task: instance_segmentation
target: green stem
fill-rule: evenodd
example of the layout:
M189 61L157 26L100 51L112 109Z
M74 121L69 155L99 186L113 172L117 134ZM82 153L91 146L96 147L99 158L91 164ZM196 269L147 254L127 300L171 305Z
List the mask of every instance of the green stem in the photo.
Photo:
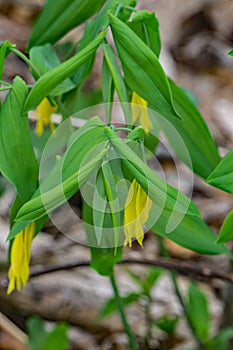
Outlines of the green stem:
M129 343L131 350L139 350L138 346L135 339L131 329L128 323L123 305L122 300L120 296L116 282L114 275L114 271L113 273L110 277L110 279L114 294L117 304L119 313L121 317L122 323L124 327L126 333L128 337Z
M12 90L10 89L13 87L9 86L4 87L0 88L0 91Z
M2 80L0 80L0 84L3 85L10 87L13 85L9 83Z
M113 131L122 131L131 132L132 130L132 129L125 127L118 127L113 129L115 130Z
M14 48L10 48L10 50L23 60L34 72L35 78L38 79L39 79L40 75L40 73L28 57L18 50Z
M183 310L183 312L188 324L191 331L199 346L199 349L204 349L204 345L202 341L196 333L196 332L191 319L185 302L181 293L177 282L176 273L174 270L171 270L170 273L171 279L173 283L175 293ZM160 248L162 256L167 257L165 258L170 258L170 255L165 246L162 237L159 237L159 240Z
M150 343L152 336L152 319L150 310L151 310L152 299L150 295L147 295L147 300L145 306L145 310L146 328L147 326L145 337L145 343L146 349L149 349L150 347Z

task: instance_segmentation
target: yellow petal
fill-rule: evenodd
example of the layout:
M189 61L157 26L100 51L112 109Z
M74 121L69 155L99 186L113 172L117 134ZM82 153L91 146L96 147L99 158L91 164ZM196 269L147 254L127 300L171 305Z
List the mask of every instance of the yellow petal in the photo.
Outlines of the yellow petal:
M20 291L22 285L26 285L30 272L29 265L30 261L31 247L32 240L34 236L35 230L35 223L31 223L16 236L13 242L11 250L11 263L8 275L9 279L9 283L8 287L7 294L9 294L16 288Z
M144 236L144 232L142 227L148 219L149 213L152 203L151 199L148 196L137 181L134 179L131 185L127 196L125 209L124 212L124 223L125 241L124 245L126 246L128 243L131 248L133 238L136 238L139 244L142 246Z
M40 104L37 108L35 113L34 118L37 122L36 128L35 130L39 137L40 136L43 134L44 128L44 127L49 126L52 132L56 129L55 128L53 124L51 119L52 113L56 111L57 110L57 106L52 106L47 98L44 98Z
M133 92L131 101L132 105L131 104L132 118L132 123L134 124L138 121L145 129L146 133L148 133L150 128L151 129L153 127L149 117L147 106L147 101L145 100L141 97L135 92Z

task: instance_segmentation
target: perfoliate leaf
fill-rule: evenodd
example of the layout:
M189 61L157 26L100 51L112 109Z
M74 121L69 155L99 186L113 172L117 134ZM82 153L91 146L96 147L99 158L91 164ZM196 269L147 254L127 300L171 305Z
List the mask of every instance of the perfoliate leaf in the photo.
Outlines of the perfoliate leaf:
M79 45L78 52L87 46L97 35L101 29L106 29L109 24L108 11L115 13L118 6L122 4L128 6L135 6L136 2L135 0L107 0L95 18L87 23L84 33ZM78 109L76 102L79 95L80 87L85 80L91 72L95 56L94 52L87 60L72 76L72 81L76 84L76 89L62 97L65 105L66 111L68 111L68 115L74 114ZM128 9L123 8L119 13L119 17L123 19L123 20L127 20L131 13L132 12Z
M216 145L211 135L205 122L197 109L183 91L170 79L170 84L173 97L174 105L180 116L181 120L170 118L169 121L174 127L178 134L184 142L184 147L181 146L180 142L177 142L177 137L174 133L173 129L165 126L168 124L165 124L160 117L161 122L160 128L161 127L165 133L172 147L177 154L179 158L183 160L188 166L192 167L194 172L206 179L216 166L220 160ZM187 151L191 161L191 165L187 157Z
M53 47L49 44L46 44L42 46L37 46L32 48L29 53L30 57L30 59L33 64L37 69L41 76L56 67L58 67L61 63L59 58L56 53L56 52ZM55 88L52 93L52 96L56 96L61 95L66 92L71 90L71 89L75 88L75 84L70 80L72 79L67 78L67 79L63 81L60 85Z
M104 0L97 0L93 2L92 0L88 0L84 1L80 0L65 0L67 1L59 0L48 0L48 1L33 30L30 37L28 46L29 48L47 43L54 43L62 37L69 31L83 22L88 18L92 16L101 6L104 2Z
M232 182L233 176L233 150L231 150L220 162L213 171L210 175L207 180L210 185L217 187L227 192L233 193L233 180Z
M82 217L84 221L85 225L85 229L87 234L89 247L91 252L91 267L95 270L101 275L106 276L110 276L113 274L113 270L116 263L122 260L122 246L114 246L114 238L113 232L107 235L102 235L101 242L98 242L93 222L93 209L83 200L82 211ZM105 215L105 222L103 223L103 227L113 227L113 223L110 216Z
M12 89L8 94L0 111L0 170L5 177L16 187L18 194L23 202L28 200L32 195L37 187L38 175L38 167L34 153L31 139L28 119L27 115L23 112L25 100L26 100L28 92L25 82L20 78L16 76Z
M157 234L170 240L184 247L197 252L201 254L226 254L232 256L230 252L225 246L220 244L216 244L216 236L213 232L201 219L196 216L188 215L180 215L176 212L171 221L171 212L165 210L161 211L160 207L153 205L151 211L153 216L151 220L155 221L154 225L150 229ZM168 221L169 223L169 234L167 229Z
M0 81L2 78L2 76L4 68L4 63L6 56L10 53L10 49L11 47L15 47L17 45L12 44L9 40L4 41L6 42L0 42Z
M173 118L179 117L174 107L171 91L166 75L155 54L129 27L129 26L117 18L110 14L109 13L111 27L114 39L121 62L125 77L126 82L131 89L148 102L151 107L166 118L172 117Z
M42 76L38 80L33 87L25 103L25 110L28 111L33 109L37 107L44 97L48 96L48 95L72 74L94 53L103 40L106 34L105 32L100 34L89 44L86 47L71 58L46 73Z
M115 59L113 51L111 47L108 43L104 43L102 46L106 63L111 74L115 88L117 92L119 99L122 104L122 109L123 109L127 125L128 124L130 124L131 116L131 115L128 103L128 98L126 89L124 81L119 68Z
M108 125L111 123L112 104L114 97L114 88L113 79L107 64L105 58L103 58L102 69L102 88L103 102L105 105L105 109L106 121Z
M206 296L199 287L195 283L191 282L189 287L188 294L188 308L187 308L189 315L191 321L196 333L201 340L205 341L208 339L209 331L210 314L209 313L207 297Z
M231 210L231 211L227 216L224 221L221 228L220 229L219 235L217 241L217 243L221 243L228 242L228 241L233 239L233 210Z
M108 143L107 138L104 133L104 126L101 122L98 117L93 118L77 131L70 137L67 150L63 156L59 159L51 173L41 182L40 186L33 196L34 197L21 208L17 216L16 220L21 221L33 221L42 217L56 208L65 202L74 195L90 176L99 166L108 150L107 145Z
M116 152L121 158L125 166L132 175L142 187L148 195L152 201L162 209L165 209L177 213L187 213L191 215L200 215L199 211L193 202L187 197L182 193L173 188L167 184L144 163L124 141L113 132L110 128L106 128L106 132L112 145Z
M150 13L145 10L141 10L143 11L136 11L133 16L131 22L127 23L130 27L143 41L156 55L158 58L160 53L161 47L161 43L159 29L159 23L155 15L155 13Z

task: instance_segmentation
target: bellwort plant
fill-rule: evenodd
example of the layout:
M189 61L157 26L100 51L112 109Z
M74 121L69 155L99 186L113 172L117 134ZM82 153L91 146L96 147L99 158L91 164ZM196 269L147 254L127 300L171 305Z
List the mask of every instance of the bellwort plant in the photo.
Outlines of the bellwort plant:
M202 219L200 211L191 199L165 182L147 164L148 152L155 154L161 131L165 135L177 157L206 182L233 194L233 150L221 159L215 142L203 118L197 108L179 86L167 76L159 60L161 45L158 20L155 14L144 10L137 10L136 0L71 0L67 1L59 0L48 0L33 29L25 53L18 51L15 45L7 40L0 44L0 91L8 91L0 107L0 173L15 186L15 197L10 211L9 254L9 277L8 294L25 287L30 275L30 252L33 241L43 228L50 215L79 191L82 198L82 216L91 253L91 266L100 274L110 279L119 313L132 350L140 349L127 319L123 302L118 290L114 272L115 265L122 260L122 248L135 240L143 247L144 231L149 230L161 238L165 237L184 247L202 254L225 254L232 258L231 253L223 244L233 238L233 212L226 218L216 244L216 235ZM106 115L85 115L85 123L77 123L80 107L79 103L83 85L91 74L95 59L102 60L102 101ZM29 85L17 75L11 83L3 81L4 63L10 53L17 55L26 62L35 81L33 85ZM58 41L71 30L85 22L85 28L81 40L62 61L58 54ZM49 154L49 171L39 177L39 170L42 161L46 156L47 139L54 141L58 147ZM114 97L121 109L124 121L115 122ZM41 153L36 150L33 134L43 141ZM208 340L199 333L198 344L203 347ZM54 113L60 115L60 123L54 121ZM35 116L29 121L28 114L32 110ZM64 150L62 154L58 152L59 147ZM196 327L192 324L194 335ZM178 287L174 279L177 293Z

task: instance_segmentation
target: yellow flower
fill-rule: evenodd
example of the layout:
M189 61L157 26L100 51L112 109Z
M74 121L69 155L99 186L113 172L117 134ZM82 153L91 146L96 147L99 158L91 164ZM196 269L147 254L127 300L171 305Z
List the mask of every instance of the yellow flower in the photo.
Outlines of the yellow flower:
M153 128L152 124L148 114L147 105L147 101L145 100L141 97L135 92L133 92L131 101L132 121L134 125L137 121L144 127L146 132L148 133L150 128L151 129Z
M15 238L12 245L11 250L11 263L8 275L9 279L9 283L7 293L8 294L12 293L12 292L16 287L19 292L21 289L21 285L26 286L27 281L29 277L30 272L29 268L31 249L31 245L35 232L35 222L31 223L18 234Z
M37 108L35 113L34 118L37 122L36 128L35 130L38 136L40 136L43 134L45 125L46 126L49 126L52 132L56 129L55 128L52 122L51 117L52 113L56 111L57 110L57 106L52 106L47 98L44 98Z
M144 236L144 232L142 227L148 219L150 209L152 204L151 200L147 194L142 188L138 182L134 179L129 189L126 201L126 205L124 211L124 226L125 236L126 236L124 245L126 246L128 243L131 248L133 238L136 238L141 247L142 245Z

